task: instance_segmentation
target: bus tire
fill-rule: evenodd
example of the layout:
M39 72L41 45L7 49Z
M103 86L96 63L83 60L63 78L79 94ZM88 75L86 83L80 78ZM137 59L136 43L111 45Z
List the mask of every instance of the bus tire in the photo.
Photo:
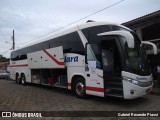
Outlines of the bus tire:
M23 85L27 84L26 83L26 78L24 74L22 74L21 79L22 86Z
M21 84L21 81L18 74L15 76L15 79L17 84Z
M74 93L77 97L81 98L85 98L86 96L85 83L85 82L83 78L76 78L75 82L74 83Z

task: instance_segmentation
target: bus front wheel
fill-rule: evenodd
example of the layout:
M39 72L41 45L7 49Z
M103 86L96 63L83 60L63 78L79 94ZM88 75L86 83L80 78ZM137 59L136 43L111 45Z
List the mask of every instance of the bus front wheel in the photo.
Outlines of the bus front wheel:
M78 78L75 80L74 87L74 92L77 97L81 98L85 98L86 97L85 84L84 80L82 78Z

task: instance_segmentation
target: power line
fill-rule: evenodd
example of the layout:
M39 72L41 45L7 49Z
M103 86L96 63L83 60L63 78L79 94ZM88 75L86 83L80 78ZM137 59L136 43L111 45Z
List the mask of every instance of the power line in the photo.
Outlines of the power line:
M105 10L118 4L126 0L121 0L117 2L105 7L104 8L90 14L80 19L70 23L64 26L52 31L48 33L38 37L30 40L30 41L23 43L20 44L25 44L30 42L31 41L35 40L39 38L41 38L47 35L60 30L64 28L74 24L85 19L98 13ZM11 49L7 50L4 52L0 54L3 54L7 53L7 52ZM2 33L2 32L1 31L1 33Z
M1 51L2 49L6 49L6 47L11 47L11 45L5 44L1 45L0 46Z
M8 41L6 35L0 30L2 37L7 41Z
M74 24L89 17L98 13L109 8L114 6L126 0L121 0L117 2L105 7L105 8L102 9L95 12L84 17L80 19L70 23L64 26L50 32L36 38L30 40L30 41L23 43L24 44L31 42L33 40L37 40L35 39L41 38L47 35L60 30L64 28Z
M10 50L12 50L10 49L8 50L7 50L0 54L2 55L6 53Z

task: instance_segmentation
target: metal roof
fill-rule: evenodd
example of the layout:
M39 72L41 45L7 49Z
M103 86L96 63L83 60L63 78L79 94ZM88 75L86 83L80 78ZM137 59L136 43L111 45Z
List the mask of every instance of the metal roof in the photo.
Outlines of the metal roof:
M10 63L8 62L0 62L0 66L6 65Z
M138 18L132 20L124 23L122 23L122 25L129 26L131 26L144 23L145 22L151 21L155 20L153 21L158 20L160 20L160 10L157 11L149 14L148 14Z

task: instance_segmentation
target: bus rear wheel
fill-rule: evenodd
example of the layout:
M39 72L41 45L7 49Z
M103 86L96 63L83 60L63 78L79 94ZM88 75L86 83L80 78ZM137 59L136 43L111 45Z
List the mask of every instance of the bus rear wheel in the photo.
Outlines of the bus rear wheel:
M26 83L26 78L24 74L22 74L21 79L22 86L23 85L27 84Z
M77 97L81 98L85 98L86 97L85 84L84 79L80 78L78 78L75 80L74 87L74 92Z
M21 84L21 81L18 74L15 76L15 79L17 84Z

